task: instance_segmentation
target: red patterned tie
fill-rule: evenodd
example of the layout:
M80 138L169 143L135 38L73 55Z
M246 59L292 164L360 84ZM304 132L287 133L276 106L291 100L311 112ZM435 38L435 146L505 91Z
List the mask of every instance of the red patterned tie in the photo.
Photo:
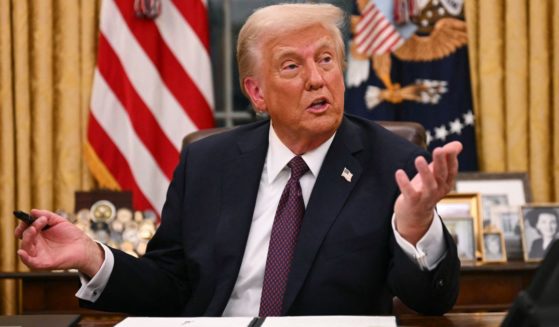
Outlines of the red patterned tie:
M278 205L272 229L265 270L259 316L263 317L268 316L279 316L281 313L283 300L294 251L301 225L305 209L299 178L306 173L309 169L305 162L300 156L296 156L287 164L291 171L291 176L284 189Z

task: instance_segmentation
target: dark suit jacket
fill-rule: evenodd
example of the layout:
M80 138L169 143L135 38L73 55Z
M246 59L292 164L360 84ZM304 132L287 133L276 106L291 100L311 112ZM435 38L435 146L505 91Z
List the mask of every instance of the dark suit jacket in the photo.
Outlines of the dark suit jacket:
M410 307L425 314L440 314L452 308L458 293L459 262L452 239L445 228L445 238L448 250L445 258L433 272L422 271L407 257L396 243L391 227L392 207L399 193L393 174L401 167L411 176L415 175L414 158L428 153L371 122L350 116L345 116L325 159L308 203L295 252L284 301L284 315L373 315L390 313L394 294ZM118 311L141 315L220 316L225 308L237 278L251 224L259 183L268 146L269 120L243 126L194 143L184 150L168 191L162 215L162 223L149 245L147 254L141 259L136 259L116 250L114 268L105 290L95 303L82 301L82 305L102 310ZM340 175L345 166L354 174L349 183Z

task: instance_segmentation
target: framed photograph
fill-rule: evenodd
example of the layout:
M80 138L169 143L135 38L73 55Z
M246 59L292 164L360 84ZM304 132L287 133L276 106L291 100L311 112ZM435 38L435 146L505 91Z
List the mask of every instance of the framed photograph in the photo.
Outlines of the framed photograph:
M530 202L532 198L529 181L527 173L477 173L459 173L456 180L455 189L456 193L480 193L481 204L482 208L481 214L484 228L489 227L491 220L491 208L494 206L508 205L513 206L520 206Z
M505 262L507 261L505 245L503 235L501 231L489 231L483 233L482 241L483 245L482 250L482 256L483 262Z
M523 260L522 243L520 219L521 212L520 211L520 207L516 206L495 206L491 208L491 226L495 226L498 230L502 231L504 239L507 258L509 260Z
M559 224L559 202L552 204L536 204L526 205L521 207L521 223L522 229L521 233L523 244L523 252L525 261L530 262L537 262L542 260L551 244L557 241L559 238L558 228Z
M450 233L454 236L457 244L460 259L464 262L475 262L476 258L480 256L478 251L481 247L481 241L477 238L481 230L480 209L480 201L478 193L464 193L460 194L450 194L437 203L437 212L442 219Z
M476 257L476 241L473 218L469 216L459 217L443 218L444 223L455 242L457 246L458 255L461 263L475 263Z

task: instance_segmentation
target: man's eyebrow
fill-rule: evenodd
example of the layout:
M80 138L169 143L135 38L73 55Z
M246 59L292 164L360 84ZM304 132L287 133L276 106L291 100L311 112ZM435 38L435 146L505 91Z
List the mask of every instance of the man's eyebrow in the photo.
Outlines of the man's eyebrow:
M285 58L285 57L298 56L298 55L295 49L291 47L285 46L286 47L281 47L274 52L273 58L277 60L279 60Z
M285 45L287 46L282 46L278 47L274 53L273 58L277 60L283 59L283 58L292 56L297 57L299 57L299 55L294 47L289 46ZM320 40L316 48L318 52L319 51L323 51L326 48L331 48L335 51L335 46L333 41L328 39L322 39L324 40Z

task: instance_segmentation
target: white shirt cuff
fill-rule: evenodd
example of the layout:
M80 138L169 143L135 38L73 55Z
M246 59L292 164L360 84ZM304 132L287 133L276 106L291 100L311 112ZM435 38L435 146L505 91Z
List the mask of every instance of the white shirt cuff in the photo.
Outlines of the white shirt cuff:
M98 272L90 279L86 276L80 273L79 274L80 280L82 285L75 295L77 297L80 299L92 302L95 302L99 297L103 291L107 284L110 276L112 272L114 265L114 255L107 246L103 244L98 242L99 245L103 248L105 257L104 261Z
M422 238L417 242L416 246L414 246L402 237L396 229L395 213L392 218L392 227L397 242L402 249L411 259L415 261L422 270L428 270L430 271L436 268L439 263L446 255L446 245L444 240L443 227L439 217L435 210L433 220L428 230Z

